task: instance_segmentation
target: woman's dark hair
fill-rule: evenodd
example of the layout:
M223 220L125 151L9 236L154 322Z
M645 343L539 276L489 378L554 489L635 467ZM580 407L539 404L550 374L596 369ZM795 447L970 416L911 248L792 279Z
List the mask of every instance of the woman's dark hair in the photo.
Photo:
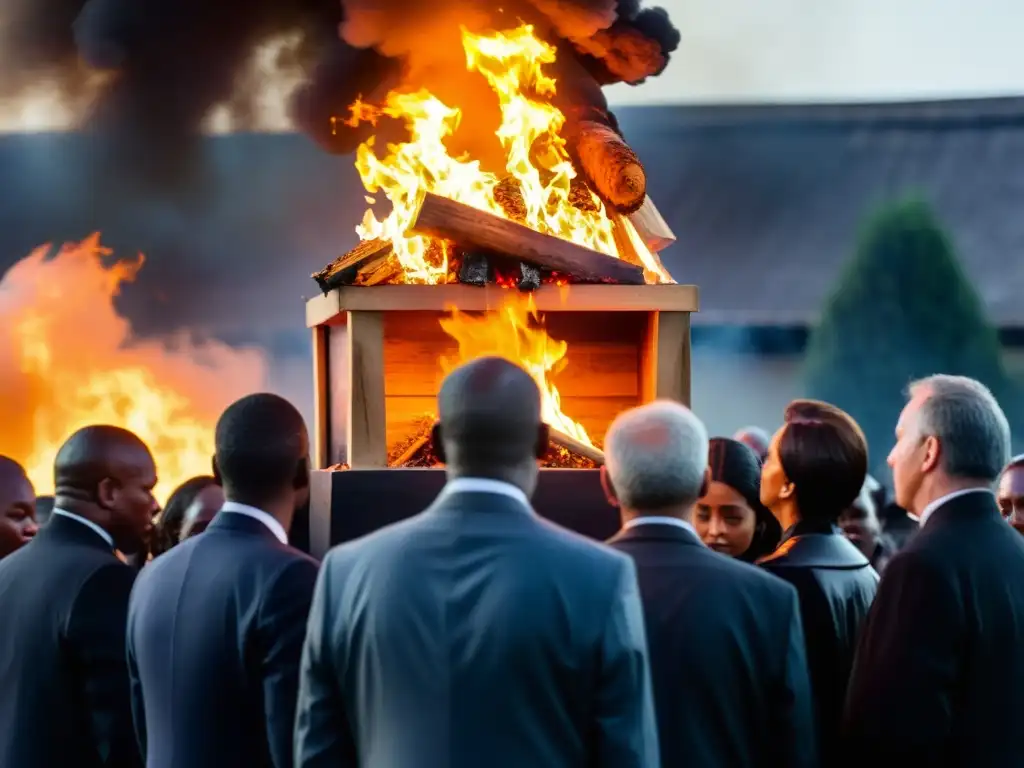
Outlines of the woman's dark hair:
M795 489L795 497L801 518L809 521L834 522L857 498L865 481L868 465L868 452L866 440L860 426L845 412L832 404L810 400L795 400L786 409L784 416L785 426L778 445L778 457L783 470Z
M180 485L173 491L163 509L158 522L153 552L154 556L165 552L178 543L185 513L199 494L208 487L218 484L213 476L202 475L191 478Z
M749 446L737 440L716 436L709 441L709 464L712 480L728 486L740 494L755 513L755 532L750 547L738 559L753 563L759 558L774 551L781 537L781 526L774 516L760 501L761 461Z

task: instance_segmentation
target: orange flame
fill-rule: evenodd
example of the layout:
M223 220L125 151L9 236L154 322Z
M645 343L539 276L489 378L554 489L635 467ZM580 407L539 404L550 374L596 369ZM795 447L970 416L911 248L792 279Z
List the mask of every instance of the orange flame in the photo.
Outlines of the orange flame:
M154 492L161 501L183 480L210 472L215 421L221 409L238 396L259 387L266 375L263 356L252 350L236 350L217 343L196 344L186 338L175 339L172 347L153 342L131 343L129 322L118 314L112 302L123 284L132 281L143 264L143 256L105 268L102 260L111 254L95 234L79 244L64 245L52 259L49 246L41 246L11 268L0 283L0 386L4 394L0 409L5 429L0 436L0 453L21 462L39 494L53 493L53 462L58 448L73 431L91 424L113 424L133 431L152 449L160 481Z
M441 319L440 323L444 331L458 343L458 355L442 357L441 366L445 375L460 364L485 356L498 356L520 365L531 375L541 391L542 419L554 428L588 445L594 445L584 427L563 413L558 389L553 382L553 376L567 365L566 354L568 346L566 342L552 339L547 333L530 294L520 294L510 291L499 312L480 315L465 314L454 307L449 308L450 316Z

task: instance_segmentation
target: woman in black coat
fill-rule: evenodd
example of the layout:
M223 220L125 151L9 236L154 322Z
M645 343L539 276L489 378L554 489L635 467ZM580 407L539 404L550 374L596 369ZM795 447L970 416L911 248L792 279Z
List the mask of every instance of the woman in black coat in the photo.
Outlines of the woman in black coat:
M836 525L839 515L853 503L866 479L868 457L865 437L856 422L845 412L827 403L799 399L786 408L783 427L773 436L762 472L761 499L779 521L784 532L777 550L758 561L765 569L794 585L798 593L817 717L822 765L827 767L837 763L836 746L843 705L858 638L877 588L878 576L866 557L842 535Z

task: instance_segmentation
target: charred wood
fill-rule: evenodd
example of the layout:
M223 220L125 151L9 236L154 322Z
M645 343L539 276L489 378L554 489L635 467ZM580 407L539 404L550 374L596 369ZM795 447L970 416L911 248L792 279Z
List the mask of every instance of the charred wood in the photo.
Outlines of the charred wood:
M477 251L463 253L457 279L463 283L482 287L492 281L492 268L487 254Z
M360 242L356 247L336 259L319 271L312 275L324 294L337 287L354 284L360 274L368 270L373 271L382 265L392 253L392 244L388 241L375 239Z
M540 269L533 265L523 262L519 262L519 277L517 282L517 286L520 291L529 292L538 289L541 285L541 273Z

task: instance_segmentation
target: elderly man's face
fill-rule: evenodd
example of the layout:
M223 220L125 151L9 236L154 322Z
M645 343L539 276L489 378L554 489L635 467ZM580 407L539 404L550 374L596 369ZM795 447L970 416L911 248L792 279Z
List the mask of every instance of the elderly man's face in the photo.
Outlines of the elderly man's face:
M1001 476L997 492L998 502L1003 515L1019 531L1024 533L1024 466L1016 466L1008 469Z

